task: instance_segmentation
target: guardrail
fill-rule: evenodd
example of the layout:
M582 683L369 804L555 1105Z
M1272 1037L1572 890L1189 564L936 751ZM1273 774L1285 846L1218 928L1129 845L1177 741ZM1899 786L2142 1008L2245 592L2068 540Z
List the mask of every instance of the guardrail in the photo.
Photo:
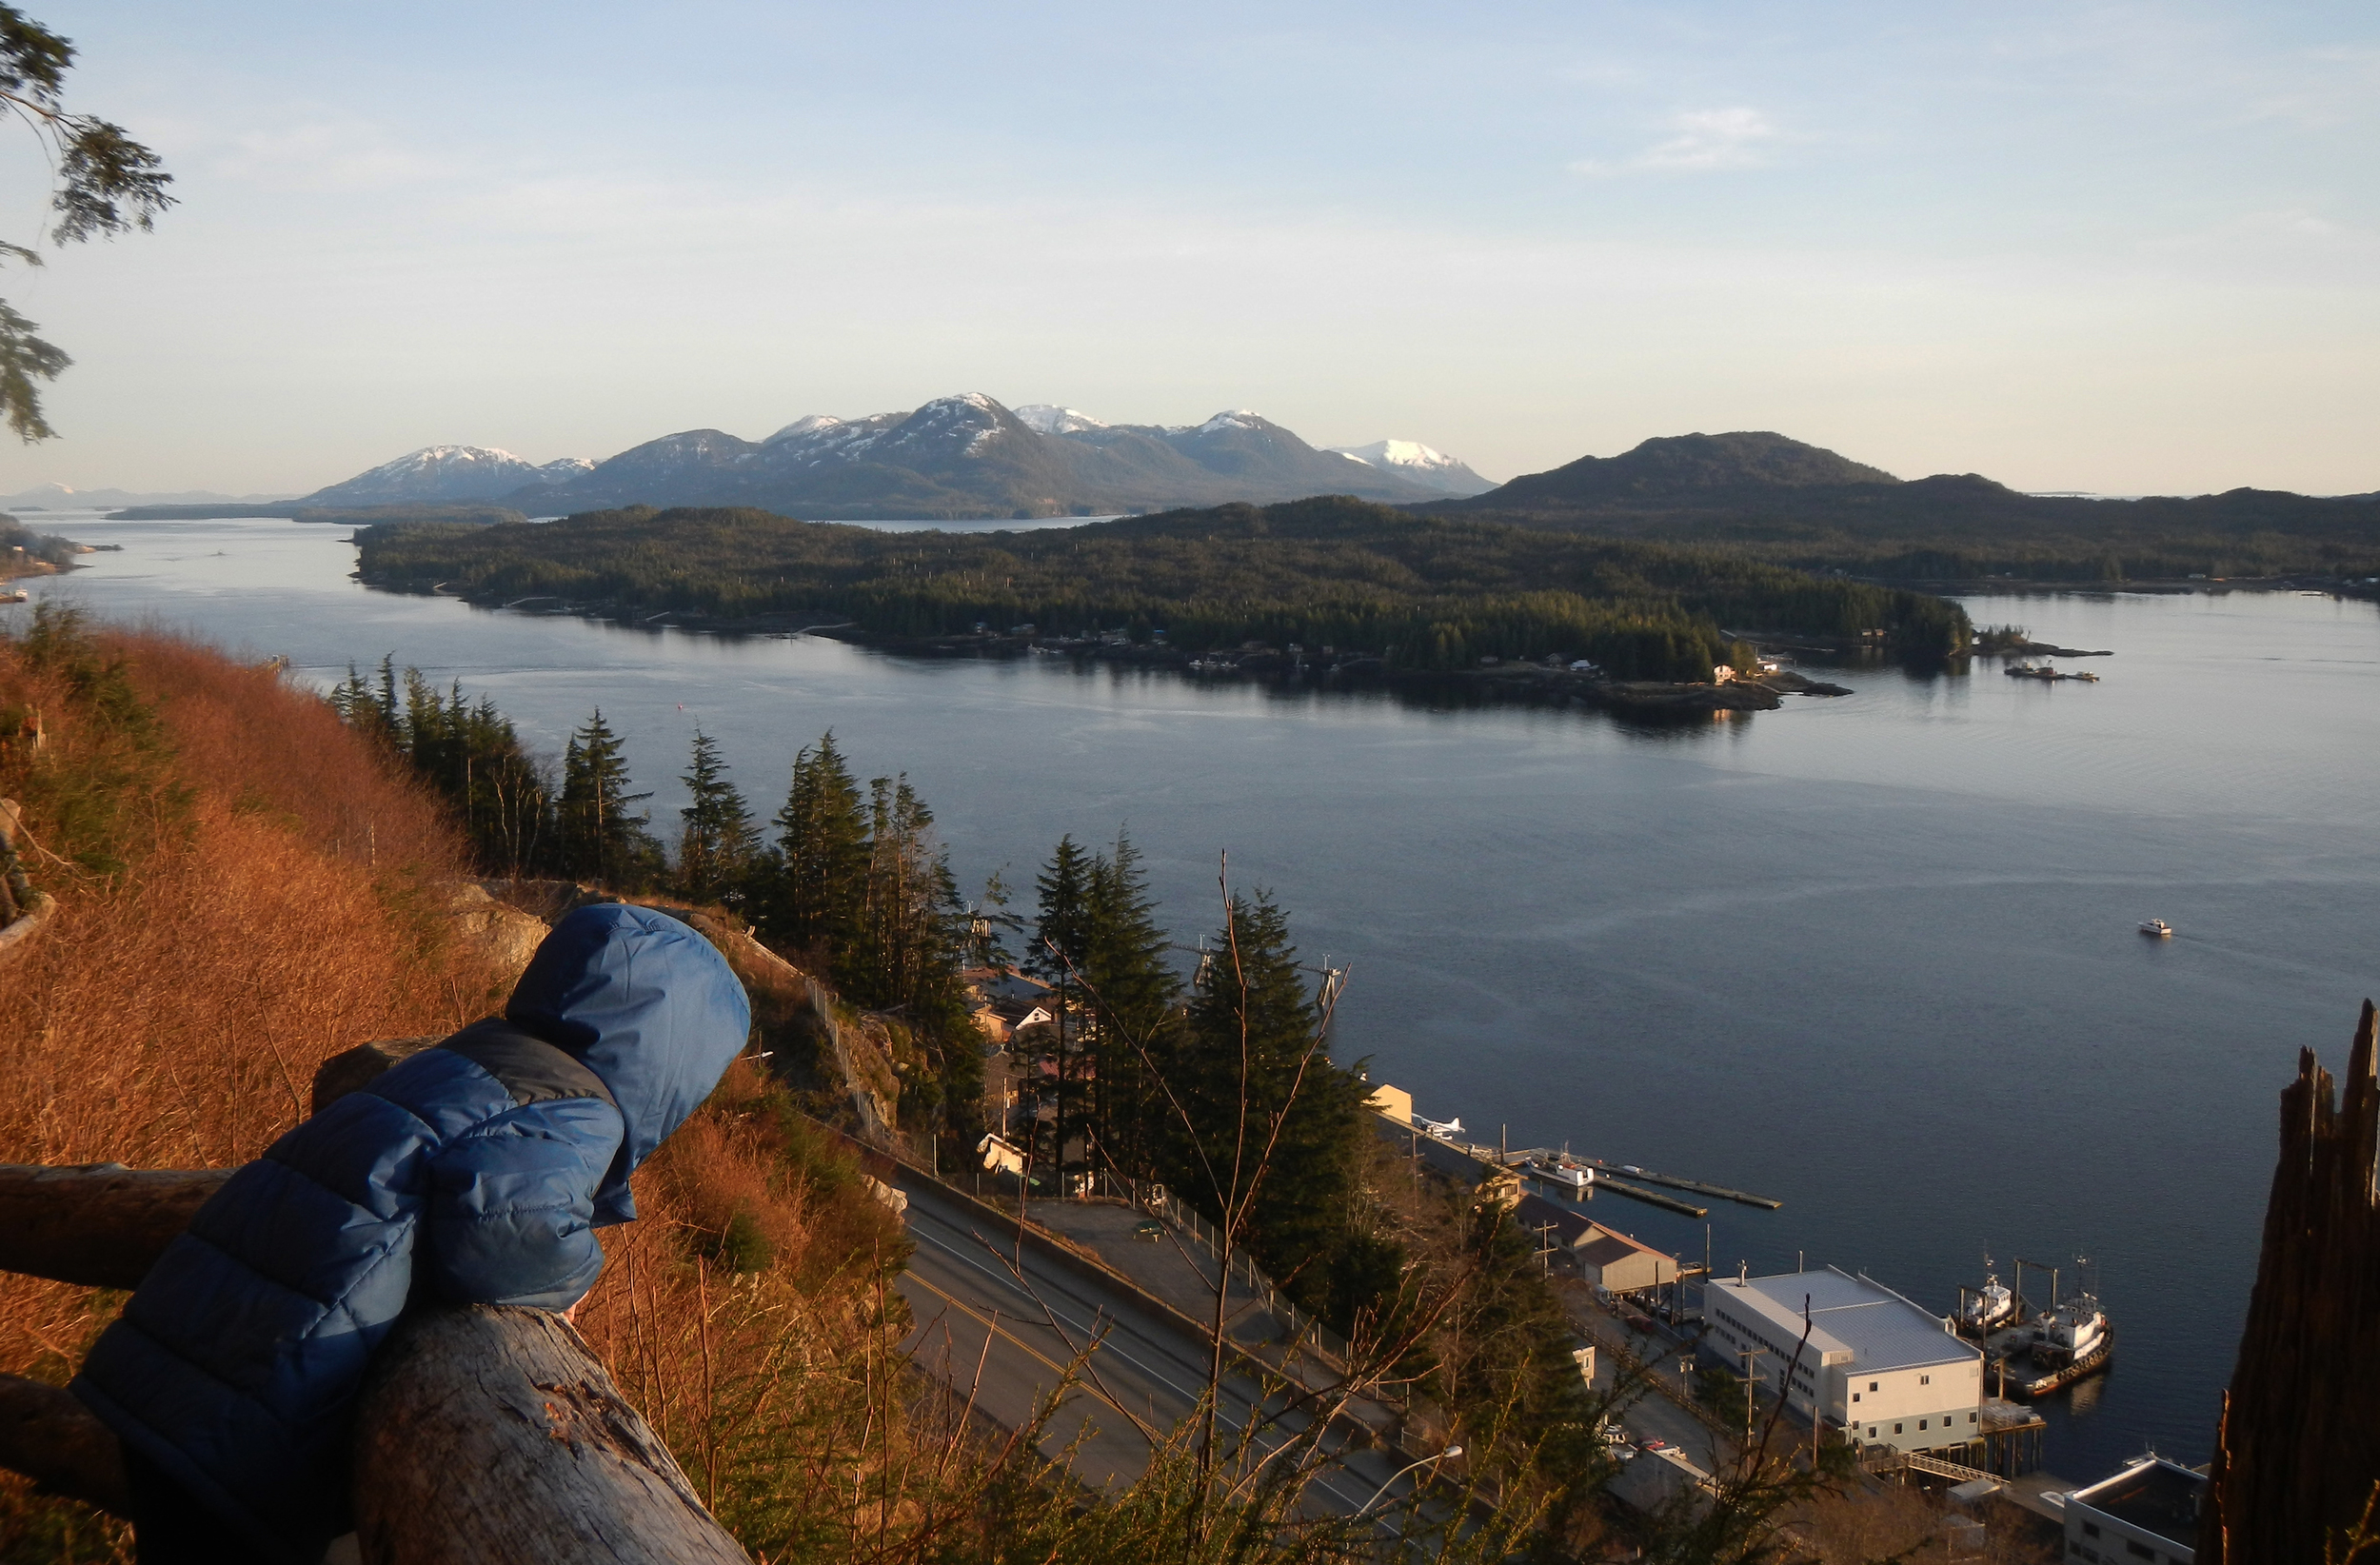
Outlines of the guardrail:
M1126 1179L1101 1171L1080 1176L1070 1199L1102 1199L1119 1200L1163 1221L1196 1244L1221 1267L1224 1254L1220 1231L1186 1203L1172 1196L1161 1184ZM1340 1334L1299 1309L1257 1265L1246 1250L1235 1245L1227 1286L1234 1283L1246 1287L1251 1299L1280 1322L1291 1339L1333 1361L1343 1371L1351 1360L1351 1346Z

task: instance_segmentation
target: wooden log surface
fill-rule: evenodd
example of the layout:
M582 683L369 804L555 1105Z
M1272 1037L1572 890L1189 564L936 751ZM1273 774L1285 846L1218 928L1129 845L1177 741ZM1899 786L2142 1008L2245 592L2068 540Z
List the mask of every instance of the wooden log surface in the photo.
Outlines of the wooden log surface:
M403 1059L443 1041L443 1037L419 1037L369 1042L352 1047L322 1062L312 1080L309 1114L320 1114L331 1101L365 1086Z
M115 1435L64 1388L11 1375L0 1375L0 1466L29 1476L50 1491L86 1501L122 1516L131 1515L121 1447Z
M557 1315L526 1309L473 1304L408 1316L380 1351L359 1410L355 1490L359 1541L366 1565L481 1565L491 1559L535 1565L611 1561L668 1565L724 1565L749 1558L708 1513L662 1441L626 1402L577 1332Z
M0 1165L0 1270L81 1285L123 1289L134 1288L170 1240L185 1229L197 1210L230 1176L231 1170L133 1170L113 1162L72 1166Z

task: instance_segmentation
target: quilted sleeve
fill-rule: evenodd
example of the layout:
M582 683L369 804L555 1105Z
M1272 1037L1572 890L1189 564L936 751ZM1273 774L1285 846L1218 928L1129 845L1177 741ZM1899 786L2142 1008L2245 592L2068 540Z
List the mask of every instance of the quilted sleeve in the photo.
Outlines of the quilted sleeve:
M431 1166L427 1206L416 1258L416 1286L444 1301L489 1303L563 1310L578 1302L601 1273L604 1257L594 1232L594 1192L619 1147L624 1129L617 1110L593 1099L540 1102L501 1116L447 1144Z

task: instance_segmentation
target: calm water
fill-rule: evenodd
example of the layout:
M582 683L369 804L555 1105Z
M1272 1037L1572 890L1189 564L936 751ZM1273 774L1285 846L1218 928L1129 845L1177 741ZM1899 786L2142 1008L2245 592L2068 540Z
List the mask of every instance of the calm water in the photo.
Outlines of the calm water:
M1273 888L1310 955L1354 967L1337 1040L1434 1116L1781 1197L1779 1213L1715 1207L1710 1244L1720 1268L1859 1267L1940 1310L1994 1258L2093 1262L2120 1338L2114 1371L2054 1404L2048 1465L2088 1479L2144 1446L2203 1460L2247 1300L2281 1090L2303 1045L2341 1066L2358 1001L2380 989L2371 768L2380 752L2380 617L2371 606L2286 596L2051 598L1971 604L1978 622L2015 620L2063 645L2115 648L2096 686L1864 670L1838 676L1857 693L1694 729L1643 734L1577 712L1428 711L1379 697L1282 695L1098 668L896 660L826 643L648 633L363 591L344 530L270 522L133 524L39 519L125 550L46 587L110 616L153 616L327 680L387 653L495 701L552 749L600 702L666 822L694 724L719 737L762 812L774 806L794 751L830 726L863 774L905 770L936 809L965 884L997 871L1022 887L1061 831L1098 841L1128 825L1182 939L1215 923L1217 854L1228 848L1235 883ZM1683 1254L1702 1251L1703 1227L1607 1195L1596 1216ZM2169 943L2134 932L2152 914L2179 930Z

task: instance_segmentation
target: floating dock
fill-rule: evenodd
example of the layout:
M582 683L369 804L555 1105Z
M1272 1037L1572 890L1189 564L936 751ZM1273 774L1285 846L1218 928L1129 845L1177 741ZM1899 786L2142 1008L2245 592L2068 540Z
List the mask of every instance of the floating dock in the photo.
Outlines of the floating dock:
M1615 1165L1599 1159L1582 1157L1572 1159L1597 1170L1597 1184L1617 1183L1606 1178L1607 1174L1625 1175L1629 1179L1656 1184L1772 1211L1781 1208L1780 1200L1680 1177L1655 1173L1631 1165Z

